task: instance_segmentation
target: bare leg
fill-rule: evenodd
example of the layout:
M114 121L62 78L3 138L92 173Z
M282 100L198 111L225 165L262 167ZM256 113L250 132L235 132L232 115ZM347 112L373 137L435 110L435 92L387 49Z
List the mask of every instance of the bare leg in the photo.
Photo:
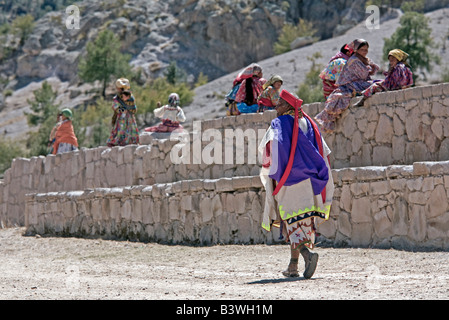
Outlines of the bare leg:
M283 273L284 276L289 277L295 277L299 276L298 271L298 260L300 252L297 247L295 250L292 245L291 248L291 256L289 265L287 269Z

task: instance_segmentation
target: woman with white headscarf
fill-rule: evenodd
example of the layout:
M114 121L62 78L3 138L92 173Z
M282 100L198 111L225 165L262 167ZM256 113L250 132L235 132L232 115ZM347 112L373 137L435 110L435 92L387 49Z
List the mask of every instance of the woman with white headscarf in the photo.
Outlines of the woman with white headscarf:
M170 93L168 100L168 104L158 108L154 110L154 115L157 117L162 119L162 122L157 126L150 127L145 129L146 132L172 132L176 130L182 130L183 128L180 122L184 122L186 119L185 115L180 105L180 96L176 93Z

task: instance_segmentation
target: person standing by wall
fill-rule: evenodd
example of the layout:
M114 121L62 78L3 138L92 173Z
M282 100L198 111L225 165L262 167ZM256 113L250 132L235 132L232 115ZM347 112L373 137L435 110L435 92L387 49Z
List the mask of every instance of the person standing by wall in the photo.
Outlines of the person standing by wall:
M73 117L71 109L63 109L61 112L61 124L57 127L55 135L55 141L53 147L53 154L59 154L78 150L78 141L75 135L72 123L72 117Z
M113 99L113 103L112 108L114 112L114 115L112 119L112 129L111 134L107 142L107 147L119 146L123 146L131 144L139 144L140 141L139 136L139 131L135 117L137 110L135 98L130 90L129 79L121 78L116 81L117 94Z

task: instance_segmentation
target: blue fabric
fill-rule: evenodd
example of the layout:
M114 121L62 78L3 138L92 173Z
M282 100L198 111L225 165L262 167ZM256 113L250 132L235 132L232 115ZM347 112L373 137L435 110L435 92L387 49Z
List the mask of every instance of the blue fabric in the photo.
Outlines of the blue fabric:
M293 165L289 176L284 185L289 186L296 184L310 178L313 190L315 195L319 195L325 187L329 178L329 173L325 161L318 151L318 146L313 128L309 120L305 118L309 127L305 135L299 128L298 138ZM275 132L272 154L273 159L272 163L277 161L277 171L273 173L271 171L269 177L279 182L287 166L290 154L292 136L293 132L294 118L288 114L277 118L272 121L271 125ZM274 149L277 143L277 150Z
M248 106L246 103L242 102L238 103L237 102L237 107L240 112L243 113L257 113L260 105L256 104Z
M234 86L226 96L226 99L232 101L234 101L236 97L236 95L241 85L241 83L238 83L238 84Z

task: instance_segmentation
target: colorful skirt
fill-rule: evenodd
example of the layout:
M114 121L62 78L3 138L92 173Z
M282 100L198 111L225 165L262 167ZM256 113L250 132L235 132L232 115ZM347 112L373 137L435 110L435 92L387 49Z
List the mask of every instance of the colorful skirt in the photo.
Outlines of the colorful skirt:
M325 104L325 108L318 114L314 118L321 127L322 131L329 133L335 131L336 121L340 116L349 106L351 99L369 87L372 83L372 81L359 81L340 86L330 94Z
M143 129L147 132L172 132L176 130L182 130L183 128L181 124L180 126L180 123L176 121L172 121L168 119L163 119L161 123L157 126L155 126Z
M331 93L339 87L335 84L335 81L327 80L323 80L323 94L326 99L327 101L327 99Z
M234 101L230 101L226 103L226 112L227 116L233 116L240 115L240 112L237 107L237 103Z
M387 91L383 84L383 81L379 81L379 82L374 83L369 87L362 92L362 95L367 98L370 97L376 93L379 92Z
M77 147L71 144L67 143L60 143L58 146L57 154L67 153L68 152L77 151L78 149Z
M135 118L133 114L127 112L123 112L118 114L110 136L107 142L108 147L120 146L124 146L132 144L140 144L139 132Z
M303 245L313 249L316 241L317 228L316 224L317 220L314 218L325 219L324 214L316 212L311 212L306 214L305 214L292 218L283 221L281 233L283 239L285 237L286 241L290 244L293 249L295 249Z

